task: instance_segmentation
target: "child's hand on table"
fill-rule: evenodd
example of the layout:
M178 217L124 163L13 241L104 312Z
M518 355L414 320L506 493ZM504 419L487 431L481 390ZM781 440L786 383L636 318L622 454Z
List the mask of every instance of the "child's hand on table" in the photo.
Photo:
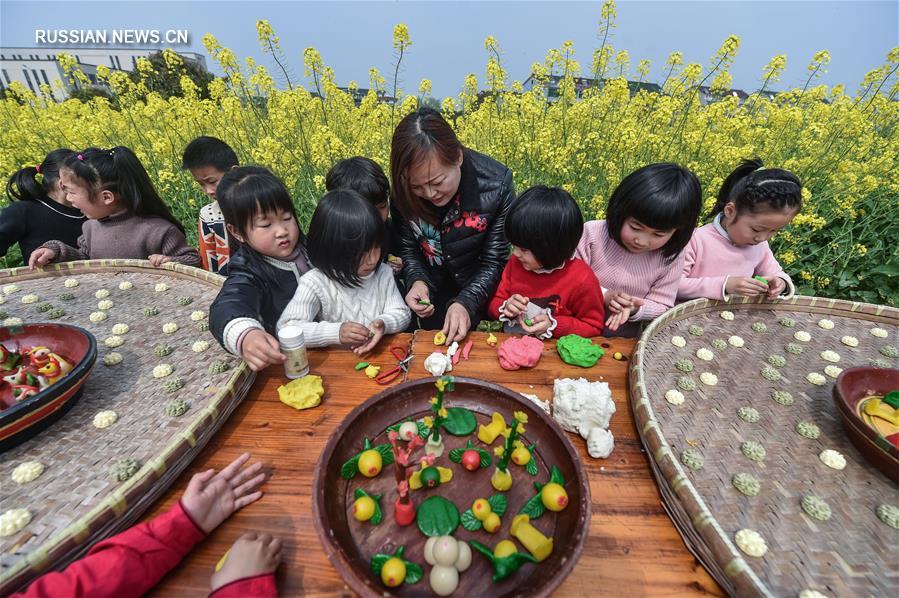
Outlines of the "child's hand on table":
M193 475L181 499L181 506L194 522L207 534L211 532L233 513L259 499L263 494L256 489L265 481L265 474L261 472L263 462L257 462L248 467L243 468L250 458L250 453L244 453L223 469L217 473L212 469Z
M642 299L633 298L632 301L633 308L625 308L615 313L606 320L606 328L613 332L615 331L629 320L632 315L637 312L644 303Z
M355 322L345 322L341 324L339 331L339 342L343 345L353 348L357 348L367 343L370 339L370 329L363 325Z
M375 348L384 335L385 331L385 324L381 319L377 319L371 322L369 331L370 338L368 341L354 349L354 354L363 355Z
M526 312L530 299L519 294L512 294L503 305L502 314L511 320L513 320Z
M545 314L539 314L530 319L533 324L529 325L525 322L525 318L519 318L519 324L527 333L538 337L547 331L552 324L552 322L549 316Z
M612 290L603 295L605 305L614 315L623 310L629 310L632 314L643 303L641 299L636 299L630 295L622 291Z
M283 363L286 357L281 353L279 344L277 340L262 329L254 329L247 332L241 343L240 349L241 355L253 371L259 371L271 365Z
M768 285L767 293L766 294L769 299L778 297L785 292L787 285L785 280L779 277L774 277L773 279L769 280Z
M229 550L222 568L214 573L210 581L212 592L234 581L274 572L280 563L282 546L280 538L273 538L268 534L258 534L254 532L247 532L240 537Z

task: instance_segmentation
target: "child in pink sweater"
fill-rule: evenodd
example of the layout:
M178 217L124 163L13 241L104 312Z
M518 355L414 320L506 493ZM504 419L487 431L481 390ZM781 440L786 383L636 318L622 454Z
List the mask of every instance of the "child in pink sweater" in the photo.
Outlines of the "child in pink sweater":
M635 336L639 331L637 325L622 326L629 322L652 320L674 305L682 266L681 252L691 238L701 207L701 186L696 176L686 168L668 162L646 166L628 175L613 192L608 203L605 221L585 222L584 231L575 255L588 264L601 282L607 317L606 328L623 336Z
M791 297L795 291L792 281L775 258L767 242L791 221L801 208L801 183L795 175L783 169L763 169L761 159L745 160L724 182L712 213L715 217L712 222L697 229L684 252L683 276L678 287L678 301L699 298L727 300L732 296L755 297L765 295L770 298L778 296Z

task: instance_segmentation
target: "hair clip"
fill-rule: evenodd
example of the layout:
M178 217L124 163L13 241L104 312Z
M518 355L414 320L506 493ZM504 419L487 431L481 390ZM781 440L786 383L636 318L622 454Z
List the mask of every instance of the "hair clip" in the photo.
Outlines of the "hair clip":
M83 154L80 154L80 153L76 155L76 157L79 161L83 161L84 159L84 158Z
M110 149L108 153L111 157L115 155L115 149L113 148L111 149Z
M37 173L40 174L41 170L41 164L37 164L35 167Z

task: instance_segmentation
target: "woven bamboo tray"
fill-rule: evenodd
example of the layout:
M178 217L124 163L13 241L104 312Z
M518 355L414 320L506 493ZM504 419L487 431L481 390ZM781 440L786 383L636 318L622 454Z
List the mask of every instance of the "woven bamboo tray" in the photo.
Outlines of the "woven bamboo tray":
M804 589L813 589L830 596L867 595L899 595L899 531L881 522L874 513L879 504L899 505L898 486L867 462L848 439L831 395L835 380L829 375L820 387L805 378L813 371L823 375L828 363L819 354L828 349L840 355L839 368L872 364L898 366L899 360L882 355L879 349L899 344L899 310L880 306L809 297L796 297L786 301L766 302L697 300L676 307L650 325L636 345L630 373L630 393L637 426L666 508L690 549L729 594L794 596ZM746 556L736 545L734 534L745 527L759 532L769 548L763 557ZM808 493L823 498L833 511L827 522L811 518L800 508L800 498ZM761 491L754 497L743 496L731 483L732 476L745 471L760 481ZM695 381L696 391L682 390L686 402L675 407L664 397L682 375ZM842 452L848 463L843 471L828 468L818 457L825 448ZM683 450L691 447L703 453L705 466L696 471L685 466L679 458ZM740 451L744 441L760 442L767 454L762 463L751 460ZM799 421L815 422L821 432L818 439L803 438L794 429ZM712 349L712 340L741 336L746 346ZM761 417L757 423L748 423L737 416L738 408L754 407ZM775 389L790 392L795 402L788 407L771 399ZM696 369L685 375L674 366L679 359L691 359ZM781 380L770 381L759 374L766 365L779 371ZM703 371L718 375L718 385L708 386L698 379ZM697 359L695 352L702 347L713 350L713 361ZM786 364L777 368L768 363L769 355L784 356ZM799 356L784 349L788 342L803 346ZM811 334L810 342L801 342L793 337L798 330ZM670 342L675 335L687 340L686 348L678 348ZM869 332L874 326L887 330L887 338L876 337ZM842 336L856 337L857 348L841 343ZM835 325L830 331L818 325L820 319L830 319ZM750 327L757 321L766 324L767 332L757 332ZM694 325L704 328L702 336L691 335L688 329ZM778 322L786 316L796 321L791 329ZM724 310L735 314L732 322L719 317Z
M67 415L37 436L3 453L0 474L0 512L15 508L29 509L33 520L16 535L0 538L0 596L16 590L44 571L61 568L82 555L92 544L132 525L190 463L244 397L255 376L243 362L224 351L205 328L206 320L191 319L193 311L207 312L224 279L201 270L170 263L157 269L140 260L106 260L64 263L33 272L24 268L0 271L0 287L15 284L20 290L4 295L0 311L28 322L48 321L80 325L96 335L99 351L97 363L84 386L84 395ZM11 470L24 461L40 461L46 469L35 481L20 485L11 481ZM117 461L128 458L138 460L141 469L125 482L114 481L109 470ZM88 315L99 310L96 292L106 288L114 305L108 311L108 320L92 323ZM118 322L129 325L123 345L111 349L103 343ZM118 421L104 430L92 426L94 415L103 409L117 412ZM180 417L168 417L163 405L174 398L189 401L190 409ZM36 307L47 302L66 311L62 317L49 321ZM164 378L153 378L153 367L164 363L172 366L175 372ZM119 365L104 366L103 357L114 350L125 358ZM167 392L163 384L178 377L185 383L179 391ZM165 344L175 349L168 356L158 358L153 348ZM228 370L212 374L210 366L218 360L228 365ZM163 334L162 326L170 321L179 325L173 334ZM194 341L208 341L207 351L192 351ZM40 297L36 303L23 304L20 299L30 293ZM78 287L65 288L65 279L78 280ZM156 306L159 315L147 316L143 310ZM119 284L128 281L134 287L121 291ZM169 287L164 292L154 290L160 282ZM178 302L184 297L192 298L187 306ZM62 300L63 293L71 293L75 298Z

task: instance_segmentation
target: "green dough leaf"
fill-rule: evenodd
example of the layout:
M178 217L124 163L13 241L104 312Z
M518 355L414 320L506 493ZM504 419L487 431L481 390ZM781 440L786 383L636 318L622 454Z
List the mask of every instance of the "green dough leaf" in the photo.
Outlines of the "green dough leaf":
M423 575L423 570L419 565L413 562L403 559L407 572L403 583L411 585L416 583L422 579Z
M536 462L536 458L534 456L532 448L530 448L532 456L528 462L525 467L526 472L532 476L536 476L538 473L538 467Z
M476 448L481 457L480 466L481 468L485 468L490 466L492 462L492 458L490 454L486 451L480 448Z
M450 434L457 436L467 436L474 432L477 426L477 421L474 415L470 410L463 408L447 408L447 417L443 420L442 425L443 429Z
M505 557L497 558L494 562L494 574L492 578L494 582L500 582L517 571L524 563L538 563L537 559L529 554L515 552Z
M382 455L382 467L390 465L394 463L394 457L391 445L388 443L384 443L373 448Z
M457 464L461 462L461 458L463 453L469 449L456 448L449 451L449 459L453 462Z
M360 498L364 496L368 496L368 493L366 492L361 488L356 488L354 492L354 499L358 500Z
M505 514L507 507L507 500L505 495L501 494L495 494L490 497L487 500L491 507L492 511L501 517Z
M564 486L565 482L563 475L557 466L551 466L550 481L551 482Z
M417 511L416 518L418 529L427 537L450 535L456 530L460 522L458 509L452 502L441 496L432 496L421 503Z
M373 516L368 521L373 525L377 525L383 520L383 516L379 501L376 497L375 502L375 507Z
M358 454L343 464L341 468L341 474L344 478L349 480L354 478L358 472L358 462L361 455Z
M527 514L531 520L539 518L546 511L539 492L533 497L519 510L519 514Z
M482 527L482 522L475 517L471 509L468 509L462 513L461 518L461 523L464 529L472 532L480 530Z
M386 562L391 558L391 555L375 554L371 559L371 569L374 574L380 578L380 574L381 570Z

